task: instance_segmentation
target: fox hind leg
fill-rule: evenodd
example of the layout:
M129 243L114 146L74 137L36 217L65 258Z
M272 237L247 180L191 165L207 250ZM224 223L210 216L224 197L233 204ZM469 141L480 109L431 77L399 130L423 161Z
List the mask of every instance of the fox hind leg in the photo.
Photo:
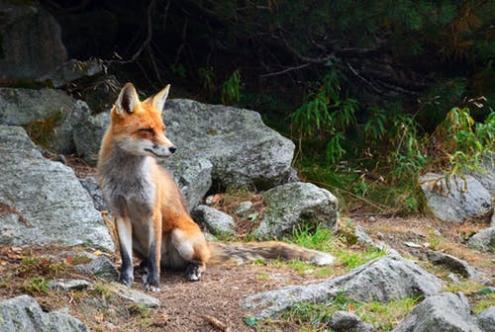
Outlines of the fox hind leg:
M175 267L182 267L178 265L185 266L185 270L186 278L190 281L199 281L206 268L201 252L203 248L199 248L202 244L194 243L192 239L188 238L186 234L181 229L175 229L171 232L170 251L178 253L173 256L180 256L180 260L178 257L174 257L175 262L172 262ZM204 246L206 247L206 243L203 239L199 242L204 242ZM207 248L203 249L207 251Z

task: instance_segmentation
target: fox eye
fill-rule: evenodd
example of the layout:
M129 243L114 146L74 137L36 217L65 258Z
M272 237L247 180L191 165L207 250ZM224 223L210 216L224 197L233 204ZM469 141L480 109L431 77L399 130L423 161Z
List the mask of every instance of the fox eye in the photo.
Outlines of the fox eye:
M155 132L153 128L142 128L138 130L139 133L151 135L151 136L155 135Z

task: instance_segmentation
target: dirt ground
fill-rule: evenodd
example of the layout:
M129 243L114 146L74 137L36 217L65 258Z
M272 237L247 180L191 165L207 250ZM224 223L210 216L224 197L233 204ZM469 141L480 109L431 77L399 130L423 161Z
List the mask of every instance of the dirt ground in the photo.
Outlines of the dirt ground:
M200 282L187 282L182 273L163 271L160 292L151 294L161 300L161 307L156 309L143 309L105 294L104 284L95 279L75 273L67 262L62 267L39 259L39 257L56 254L59 248L33 250L0 246L0 298L9 298L22 293L31 293L47 311L68 307L71 314L81 319L93 331L246 331L295 331L299 328L281 320L272 325L264 323L258 324L256 328L249 327L242 320L251 313L242 310L241 303L246 296L262 291L274 289L292 284L308 283L317 280L315 276L302 275L288 266L252 264L237 266L220 265L210 266ZM440 250L464 259L481 270L493 280L495 273L495 256L470 249L463 243L468 236L486 225L468 223L456 226L448 225L426 217L392 218L370 218L366 216L353 216L353 221L365 228L372 238L383 241L401 252L404 256L413 258L422 264L426 262L426 251L430 249ZM59 291L46 291L33 288L30 283L39 275L48 280L55 278L79 278L91 280L104 289L65 292ZM132 287L142 291L139 277ZM113 257L118 266L118 257ZM411 247L411 243L418 245Z
M162 278L162 289L158 296L162 302L162 310L168 319L162 331L219 331L217 327L212 326L207 317L213 317L227 326L233 331L255 331L243 323L243 318L249 315L241 307L241 303L246 296L259 292L277 288L290 284L307 282L303 277L296 275L293 271L265 266L257 266L249 265L235 267L215 266L210 268L202 281L194 283L185 281L181 274L165 274Z
M0 247L0 299L13 297L17 295L28 293L36 298L44 310L50 311L68 307L71 314L79 318L93 331L222 331L227 326L229 331L256 331L243 323L243 318L250 314L241 308L242 301L247 295L292 284L297 284L314 281L314 278L308 279L285 267L254 264L238 266L220 265L210 266L200 282L188 282L181 272L163 271L160 292L149 294L161 300L161 306L156 309L141 309L104 292L105 283L77 273L70 266L58 264L43 257L57 254L57 248L43 249ZM63 291L45 291L32 287L32 280L41 276L46 280L61 278L85 279L103 287L103 290ZM139 276L137 275L133 288L143 290Z

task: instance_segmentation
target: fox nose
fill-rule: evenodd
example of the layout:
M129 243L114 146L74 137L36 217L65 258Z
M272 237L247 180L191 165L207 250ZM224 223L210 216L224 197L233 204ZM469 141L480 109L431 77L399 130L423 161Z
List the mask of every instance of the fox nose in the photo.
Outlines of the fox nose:
M177 149L175 146L171 146L173 147L169 147L169 151L172 153L175 153Z

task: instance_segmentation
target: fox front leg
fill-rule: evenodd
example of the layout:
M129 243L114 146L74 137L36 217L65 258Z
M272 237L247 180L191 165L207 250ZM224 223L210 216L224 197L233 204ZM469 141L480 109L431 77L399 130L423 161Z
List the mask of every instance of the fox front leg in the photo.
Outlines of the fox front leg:
M121 258L122 262L119 281L127 286L131 286L134 279L133 267L132 258L132 226L130 221L128 218L116 217L116 223L119 239Z
M149 228L149 246L147 262L147 268L148 272L144 279L144 286L145 290L155 292L160 291L160 277L162 237L162 220L161 213L157 212L153 216Z

